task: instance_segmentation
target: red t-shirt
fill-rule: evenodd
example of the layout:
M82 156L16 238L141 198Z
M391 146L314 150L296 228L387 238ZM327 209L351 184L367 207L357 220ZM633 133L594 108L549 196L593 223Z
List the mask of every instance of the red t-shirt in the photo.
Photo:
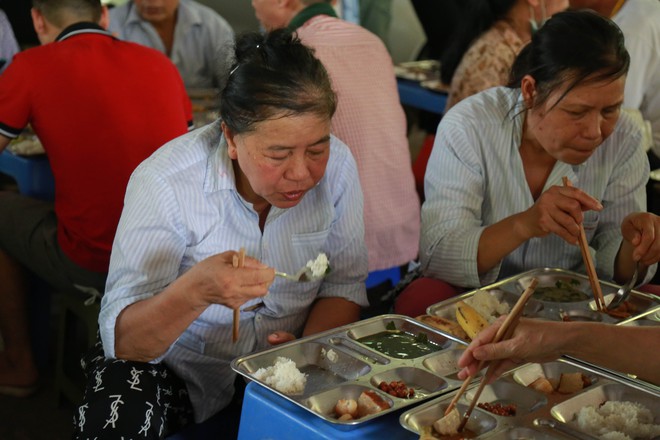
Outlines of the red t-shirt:
M122 209L125 189L130 175L136 166L167 141L187 132L192 120L191 105L178 71L168 58L156 50L116 39L96 25L85 23L68 27L56 42L27 50L16 55L10 66L0 77L0 135L14 138L29 122L40 139L49 158L55 181L55 210L58 221L58 242L65 254L81 267L92 271L107 272L113 239Z

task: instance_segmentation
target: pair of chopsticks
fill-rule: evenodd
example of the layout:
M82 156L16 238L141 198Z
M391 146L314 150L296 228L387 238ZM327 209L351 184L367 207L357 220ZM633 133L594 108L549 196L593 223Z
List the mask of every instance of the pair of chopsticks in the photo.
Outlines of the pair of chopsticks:
M583 224L579 224L580 231L579 244L583 259L586 269L590 284L594 297L596 306L599 311L605 311L605 303L603 295L589 248ZM573 185L565 175L562 180L565 187L572 187Z
M240 308L238 307L233 309L233 326L232 341L235 342L239 339ZM245 248L241 247L238 254L233 255L232 264L234 268L241 268L244 266L245 256Z
M523 311L524 306L533 293L538 283L537 278L532 278L531 282L522 294L503 323L497 331L492 343L497 343L503 340L510 338L518 323ZM491 375L491 368L499 362L494 362L489 365L487 372L482 378L479 386L466 412L458 429L458 433L463 430L475 406L482 391ZM463 394L474 377L474 373L465 379L461 387L450 403L445 412L445 416L452 411L459 399ZM476 371L480 371L484 367L485 361L481 360Z

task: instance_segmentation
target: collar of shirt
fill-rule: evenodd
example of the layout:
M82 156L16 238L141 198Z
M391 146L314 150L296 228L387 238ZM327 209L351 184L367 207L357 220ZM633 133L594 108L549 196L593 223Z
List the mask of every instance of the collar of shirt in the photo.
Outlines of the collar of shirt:
M297 29L310 19L315 16L320 15L327 15L333 17L338 17L334 9L330 4L326 3L315 3L305 8L298 13L291 21L288 26L289 30L293 31Z
M227 142L222 134L216 151L211 154L208 161L206 174L203 185L206 192L211 192L223 190L230 190L237 191L233 169L232 162L227 153Z
M61 41L72 36L88 33L94 33L106 35L112 37L112 34L107 31L97 24L90 22L78 22L67 27L58 35L55 41Z

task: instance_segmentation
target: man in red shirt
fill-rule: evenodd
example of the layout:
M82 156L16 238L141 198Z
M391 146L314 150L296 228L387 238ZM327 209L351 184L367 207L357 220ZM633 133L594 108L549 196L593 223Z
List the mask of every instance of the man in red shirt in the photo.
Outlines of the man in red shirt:
M59 290L104 291L111 247L122 208L124 192L129 176L138 164L164 143L186 132L192 125L191 105L177 69L164 55L152 49L116 39L105 30L108 23L107 9L97 0L33 0L32 21L42 46L19 53L0 78L0 153L29 123L41 141L48 156L55 180L55 205L7 192L0 192L0 327L5 347L0 354L0 392L19 396L31 394L39 376L29 345L25 308L27 289L26 276L29 270Z

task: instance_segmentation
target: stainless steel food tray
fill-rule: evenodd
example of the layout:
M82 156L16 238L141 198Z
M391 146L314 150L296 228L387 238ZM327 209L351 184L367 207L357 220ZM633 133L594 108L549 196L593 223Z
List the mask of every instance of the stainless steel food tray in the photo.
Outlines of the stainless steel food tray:
M621 400L637 402L642 404L652 411L655 424L660 424L660 392L655 392L581 363L565 359L561 359L556 361L542 364L527 364L517 369L510 371L486 387L479 398L479 402L498 402L504 404L516 404L517 412L515 416L498 416L476 406L466 426L478 435L474 438L493 439L536 439L573 438L596 439L581 430L574 418L582 406L594 405L598 406L606 400ZM431 425L444 415L444 411L454 396L456 391L452 391L405 412L400 415L400 424L407 430L419 433L422 427ZM561 374L579 372L589 377L592 382L590 386L571 394L561 394L557 392L546 394L525 386L535 379L540 371L549 379L558 379ZM457 406L462 416L479 384L473 383L459 400ZM535 424L537 420L554 422L559 427L555 428ZM566 429L573 430L574 434L564 433Z
M542 301L532 297L528 302L523 312L524 316L541 318L551 320L562 320L562 314L566 315L570 320L593 321L622 324L645 317L653 320L660 312L660 303L657 298L652 295L633 290L628 301L634 307L634 311L629 318L617 318L597 311L593 300L593 296L588 277L582 274L561 269L551 268L542 268L533 270L508 278L487 286L467 292L453 298L432 305L427 308L427 314L455 320L456 302L472 297L479 290L487 292L495 296L498 300L506 302L512 307L533 278L538 278L538 287L552 286L559 281L575 284L576 288L586 293L590 299L574 302L562 302ZM600 281L601 289L608 304L613 294L618 290L619 286L605 281Z
M262 351L234 359L230 365L234 371L258 383L340 429L348 430L370 420L456 389L463 383L456 376L458 369L456 363L464 348L464 343L457 338L448 335L406 316L390 314L375 317L300 339ZM384 354L359 343L358 339L383 332L392 324L399 330L413 336L424 333L430 342L439 346L441 350L418 357L405 359ZM271 367L280 356L293 360L299 370L307 375L307 382L303 393L299 395L288 395L253 377L258 368ZM339 399L357 399L363 390L373 390L390 404L390 409L354 420L340 421L334 416L334 407ZM377 387L381 381L395 381L402 381L415 390L415 396L411 398L398 398L382 391ZM336 356L328 354L332 350Z

